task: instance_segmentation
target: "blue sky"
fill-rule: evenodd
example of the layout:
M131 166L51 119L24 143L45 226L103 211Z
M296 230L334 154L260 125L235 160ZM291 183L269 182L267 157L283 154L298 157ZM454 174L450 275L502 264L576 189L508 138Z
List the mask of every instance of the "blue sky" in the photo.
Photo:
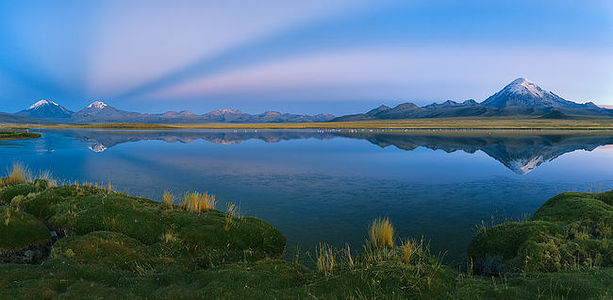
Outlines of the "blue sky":
M409 101L422 104L447 100L484 99L517 77L525 77L569 100L613 105L613 5L611 1L373 1L351 0L303 1L264 0L254 1L106 1L0 1L0 111L18 111L41 99L53 100L73 110L78 110L94 100L101 100L121 109L151 112L188 109L200 113L219 108L232 108L250 112L273 110L300 113L328 112L338 114L360 112L380 104L392 105Z

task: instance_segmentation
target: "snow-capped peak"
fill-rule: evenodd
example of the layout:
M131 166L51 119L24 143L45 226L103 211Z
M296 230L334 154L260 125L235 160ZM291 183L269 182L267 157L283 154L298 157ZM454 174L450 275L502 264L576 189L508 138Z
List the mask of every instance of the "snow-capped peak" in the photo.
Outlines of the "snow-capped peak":
M91 108L101 110L108 106L108 105L103 102L99 101L96 101L92 103L86 108Z
M49 100L44 100L44 99L37 102L28 108L29 109L35 109L41 107L45 105L50 105L59 106L58 104L54 102Z
M518 78L509 84L505 89L506 90L512 93L521 94L528 94L533 96L542 97L548 92L542 89L534 83L524 78Z

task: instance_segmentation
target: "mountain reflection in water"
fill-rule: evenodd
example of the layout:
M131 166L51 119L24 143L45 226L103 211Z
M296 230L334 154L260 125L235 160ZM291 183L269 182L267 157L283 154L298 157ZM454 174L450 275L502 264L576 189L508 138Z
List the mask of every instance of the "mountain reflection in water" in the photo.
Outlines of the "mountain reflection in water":
M218 144L235 144L254 139L270 143L301 139L314 139L325 140L341 137L366 140L381 147L394 146L403 150L411 151L419 147L424 147L434 150L442 150L449 153L461 150L468 153L474 153L480 150L501 163L514 172L521 175L527 174L545 162L551 161L564 154L578 150L591 151L598 147L613 144L613 132L581 133L522 132L446 131L367 130L197 130L175 131L121 131L99 130L63 130L57 132L70 136L86 143L93 152L102 152L112 147L123 143L153 140L157 140L172 143L190 143L197 140L204 140Z

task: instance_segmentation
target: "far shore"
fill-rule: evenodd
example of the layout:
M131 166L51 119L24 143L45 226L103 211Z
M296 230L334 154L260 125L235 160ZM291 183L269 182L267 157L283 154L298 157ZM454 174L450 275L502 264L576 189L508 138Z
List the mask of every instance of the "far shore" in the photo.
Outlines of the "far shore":
M218 123L196 124L160 124L138 123L112 123L90 124L9 124L0 125L0 128L64 128L69 129L73 128L96 129L137 129L160 130L187 129L400 129L423 130L501 130L524 131L540 130L573 131L613 130L613 118L591 119L546 119L490 118L433 118L427 119L377 120L342 122L290 123Z

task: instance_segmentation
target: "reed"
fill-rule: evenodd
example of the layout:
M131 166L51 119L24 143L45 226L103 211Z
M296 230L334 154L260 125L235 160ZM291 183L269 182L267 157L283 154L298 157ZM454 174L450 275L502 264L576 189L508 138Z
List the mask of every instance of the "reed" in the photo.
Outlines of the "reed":
M194 193L186 193L184 197L184 201L182 203L180 207L188 211L200 213L204 211L211 210L215 209L216 204L216 200L214 195L206 193L192 192Z
M394 229L388 218L383 219L379 218L372 222L369 232L369 239L372 246L376 248L387 247L392 247L394 243L393 244Z

